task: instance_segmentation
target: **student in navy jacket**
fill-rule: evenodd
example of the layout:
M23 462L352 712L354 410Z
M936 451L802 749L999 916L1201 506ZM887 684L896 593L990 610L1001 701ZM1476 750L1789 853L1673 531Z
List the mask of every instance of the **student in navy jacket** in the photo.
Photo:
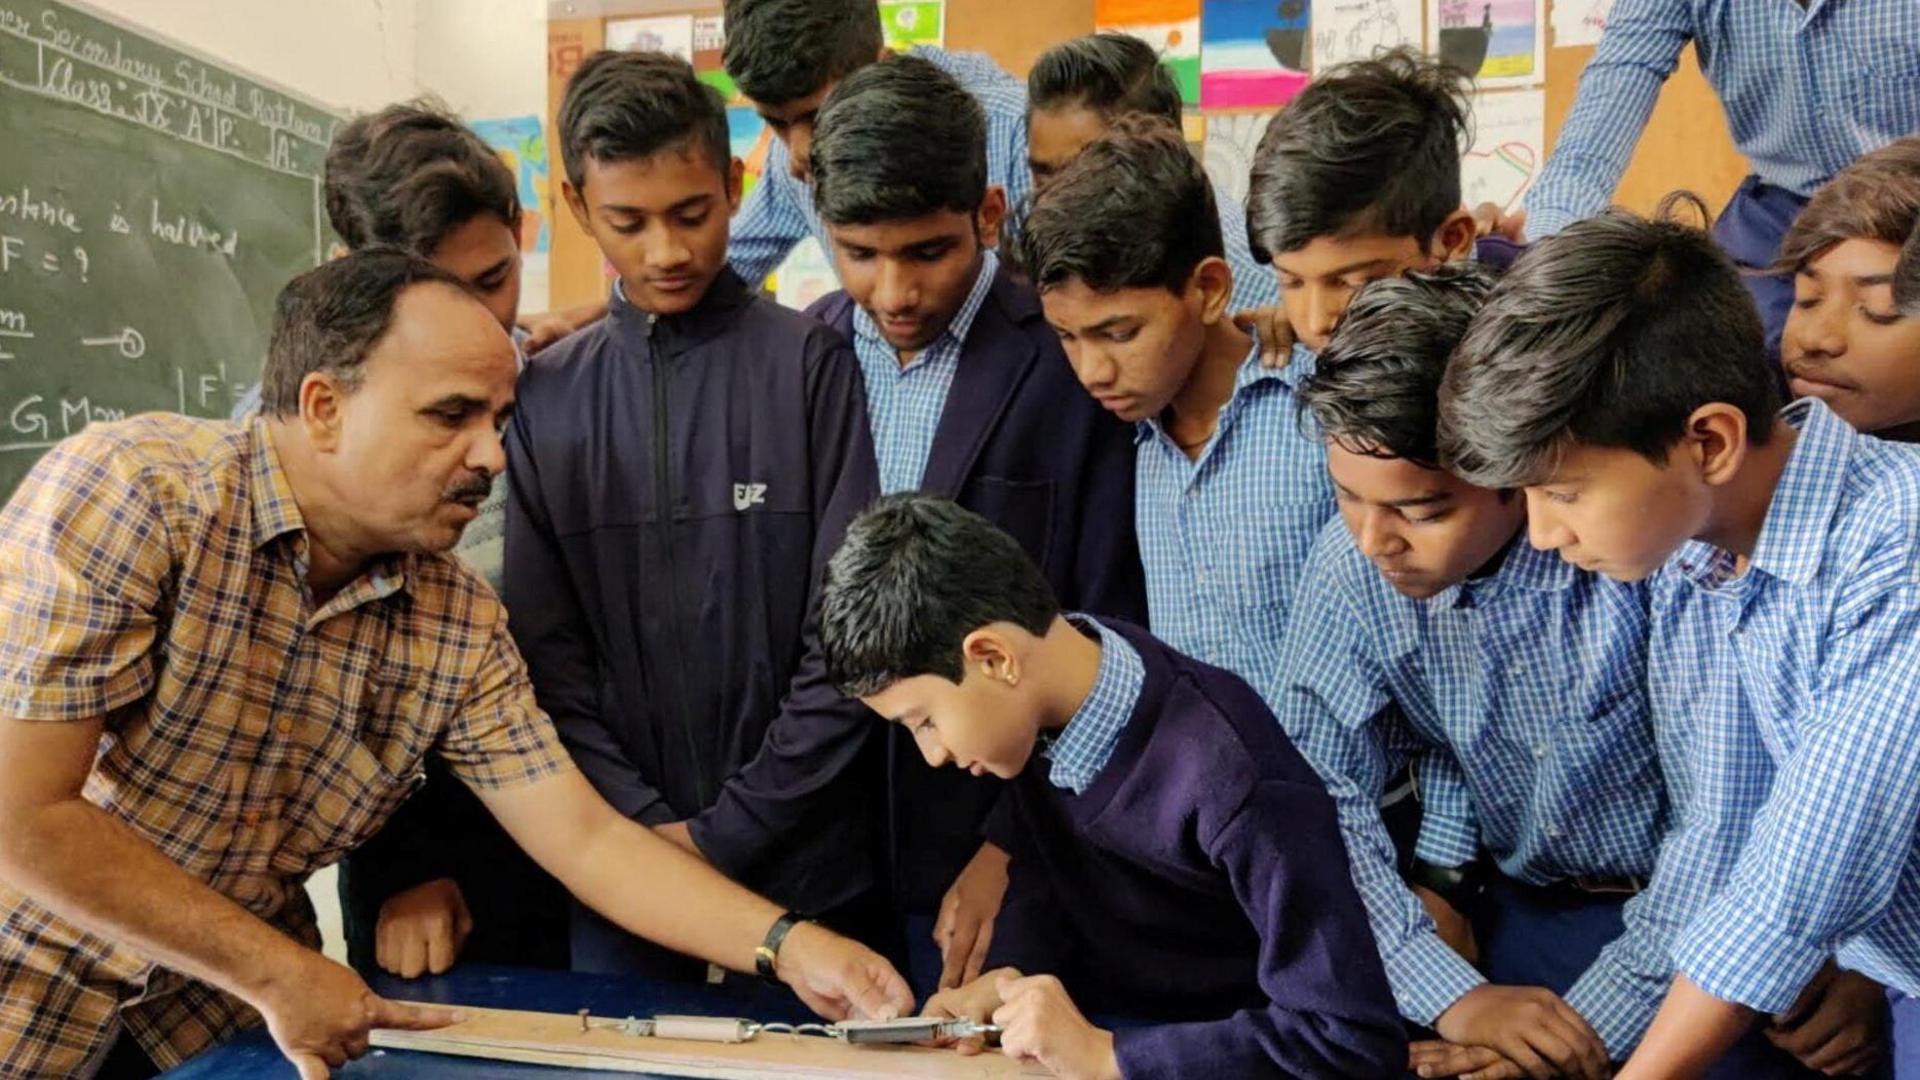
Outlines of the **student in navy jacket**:
M917 743L928 764L1011 780L992 833L1012 853L1010 889L990 953L995 970L929 1001L926 1012L1000 1024L1006 1053L1044 1065L1058 1077L1370 1077L1399 1075L1407 1063L1406 1039L1343 852L1333 800L1254 690L1237 676L1181 655L1130 623L1062 613L1045 579L1016 543L977 514L931 495L885 497L854 522L826 571L820 623L829 677ZM1085 1020L1081 1008L1158 1022L1110 1032Z
M1008 273L989 246L1005 213L1005 193L986 184L984 123L979 104L947 74L921 58L895 55L856 72L836 87L820 114L810 152L815 204L827 223L844 291L823 299L811 313L853 340L862 373L883 491L925 490L959 500L1017 538L1060 596L1075 608L1130 619L1144 618L1144 589L1133 527L1133 433L1082 393L1031 288ZM881 825L897 905L914 918L915 944L923 944L943 896L980 847L980 829L999 787L990 780L930 771L904 741L864 747L871 726L824 713L782 717L759 759L728 783L714 809L692 823L699 849L721 866L745 860L807 801L862 769L863 749L877 752L885 800Z
M855 724L861 709L819 680L806 629L820 566L852 515L874 495L874 474L857 366L844 340L817 323L754 296L726 266L727 218L739 200L740 163L731 158L723 103L682 62L657 54L605 53L590 58L573 77L559 116L568 204L619 273L607 318L543 351L526 371L507 438L511 480L504 583L514 631L540 699L585 775L618 810L687 844L684 820L712 805L724 780L752 758L783 708L810 723ZM843 784L786 827L787 842L719 868L792 907L832 919L872 884L863 790ZM586 910L575 906L572 955L575 969L672 975L697 973Z

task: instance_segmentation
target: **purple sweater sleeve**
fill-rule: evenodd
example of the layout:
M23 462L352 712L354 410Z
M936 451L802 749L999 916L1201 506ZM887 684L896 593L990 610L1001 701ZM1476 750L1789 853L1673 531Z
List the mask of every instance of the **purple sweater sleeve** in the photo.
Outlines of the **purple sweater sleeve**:
M1258 784L1203 843L1212 863L1224 873L1261 938L1258 980L1268 999L1264 1007L1243 1009L1221 1020L1123 1029L1114 1034L1121 1074L1129 1080L1192 1077L1200 1072L1231 1077L1395 1077L1405 1074L1407 1043L1342 847L1333 802L1324 790L1307 785L1270 781Z

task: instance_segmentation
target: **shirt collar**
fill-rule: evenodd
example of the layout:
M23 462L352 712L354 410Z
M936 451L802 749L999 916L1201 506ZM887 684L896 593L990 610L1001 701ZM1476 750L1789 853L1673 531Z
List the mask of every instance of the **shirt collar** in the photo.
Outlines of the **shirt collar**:
M1051 762L1048 777L1050 785L1083 794L1107 762L1137 705L1144 685L1144 663L1130 642L1094 618L1070 614L1067 618L1078 628L1097 632L1101 646L1101 655L1093 686L1083 702L1045 751Z
M1502 551L1500 565L1490 574L1477 578L1470 578L1440 594L1451 607L1463 607L1493 599L1510 589L1547 593L1563 591L1572 586L1581 571L1555 553L1539 551L1529 543L1524 525Z
M250 493L254 549L258 550L279 537L304 529L304 522L280 461L264 417L256 410L248 424L251 459Z
M958 351L964 344L974 322L989 295L999 267L998 256L991 248L982 251L981 265L967 297L941 334L916 357L916 364L944 345ZM895 352L864 307L855 305L853 323L857 338L869 345Z
M1801 585L1812 583L1827 548L1826 541L1845 486L1848 467L1861 436L1819 399L1802 399L1780 412L1779 419L1799 433L1771 500L1750 565L1774 578Z
M1247 354L1237 370L1233 387L1226 402L1221 404L1215 439L1226 424L1227 418L1246 397L1248 388L1269 383L1283 385L1296 389L1301 381L1311 372L1315 354L1296 344L1285 369L1275 370L1262 364L1260 342L1256 334ZM1144 419L1136 423L1136 444L1144 443L1165 432L1157 416Z

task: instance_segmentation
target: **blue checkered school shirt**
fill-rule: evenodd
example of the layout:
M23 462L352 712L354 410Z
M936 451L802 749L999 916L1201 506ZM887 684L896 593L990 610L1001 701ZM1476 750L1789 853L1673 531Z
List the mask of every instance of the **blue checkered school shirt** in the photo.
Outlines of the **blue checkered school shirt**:
M1333 521L1316 541L1289 626L1277 716L1334 793L1354 870L1401 1011L1425 1025L1486 979L1439 939L1422 906L1396 873L1394 848L1376 806L1386 783L1405 763L1417 761L1425 816L1418 853L1438 865L1463 865L1484 847L1508 877L1539 886L1575 877L1649 876L1669 817L1646 682L1649 624L1648 589L1585 573L1516 536L1497 570L1420 601L1401 596L1354 543L1344 522ZM1635 940L1633 929L1605 949L1568 994L1568 1002L1594 1025L1615 1058L1624 1058L1652 1020L1670 977L1663 940ZM1631 906L1660 901L1651 890Z
M747 282L760 282L773 272L797 243L811 234L830 258L834 250L824 224L816 212L808 183L792 178L786 144L775 138L769 142L763 173L731 222L728 258L733 269ZM913 55L929 61L954 77L981 104L986 120L987 183L1004 187L1010 206L1019 206L1032 189L1028 161L1027 102L1025 84L1004 71L988 55L972 52L952 52L922 45L911 50Z
M1706 75L1721 100L1734 141L1762 181L1807 196L1862 153L1920 130L1920 5L1911 0L1809 0L1805 8L1793 0L1618 0L1550 159L1527 198L1531 236L1543 237L1608 207L1663 86L1688 41L1696 44Z
M1175 649L1241 676L1271 704L1289 600L1315 536L1336 511L1323 447L1296 406L1296 388L1314 369L1314 353L1296 345L1287 368L1276 372L1261 366L1257 340L1238 372L1232 394L1219 413L1215 433L1197 461L1190 460L1153 418L1138 425L1136 469L1136 529L1144 569L1151 631Z
M1799 434L1744 575L1728 552L1713 552L1682 567L1736 674L1705 699L1693 773L1698 798L1733 821L1751 815L1751 831L1723 888L1687 925L1674 946L1675 964L1711 995L1771 1014L1787 1009L1823 962L1837 952L1839 963L1910 995L1920 993L1920 858L1916 857L1916 825L1920 823L1920 450L1857 434L1819 401L1801 401L1782 414Z
M1272 267L1256 261L1251 252L1244 206L1217 183L1213 185L1227 261L1233 274L1232 307L1234 313L1278 306L1280 302L1280 292L1277 274Z
M897 351L887 342L865 309L856 307L853 318L855 351L863 374L870 422L883 495L919 489L940 419L972 324L991 289L999 262L992 250L983 253L982 265L970 292L944 332L906 366L900 364Z
M1144 682L1144 664L1135 647L1091 616L1074 614L1067 616L1079 630L1096 630L1102 651L1095 680L1088 696L1045 752L1050 761L1048 780L1051 785L1082 795L1109 760L1139 700Z

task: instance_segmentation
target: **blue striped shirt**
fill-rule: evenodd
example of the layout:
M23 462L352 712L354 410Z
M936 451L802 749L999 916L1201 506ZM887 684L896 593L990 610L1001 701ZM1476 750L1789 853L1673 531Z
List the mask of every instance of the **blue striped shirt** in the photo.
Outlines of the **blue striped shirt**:
M919 489L939 423L972 324L991 289L999 263L994 251L986 250L972 290L940 336L905 366L864 308L856 307L853 317L855 351L863 374L870 422L883 495Z
M1069 615L1077 629L1096 631L1102 650L1095 681L1087 697L1045 752L1051 763L1048 778L1051 785L1082 795L1108 762L1138 702L1144 683L1144 664L1137 650L1122 636L1108 629L1098 620L1084 615Z
M1674 963L1708 993L1768 1013L1784 1011L1828 957L1909 995L1920 994L1920 862L1915 829L1920 822L1920 451L1857 434L1819 401L1801 401L1782 414L1799 432L1745 574L1724 550L1679 565L1701 602L1692 606L1735 673L1704 698L1692 777L1699 801L1731 820L1751 819L1751 830L1723 888L1688 924L1674 946Z
M1251 252L1244 206L1218 183L1213 184L1227 262L1233 274L1232 313L1275 307L1281 303L1278 277L1274 269L1255 260Z
M1154 418L1138 425L1136 469L1136 527L1144 572L1152 633L1177 650L1240 675L1271 704L1289 599L1315 537L1336 512L1324 449L1297 408L1296 387L1313 369L1314 353L1296 345L1289 366L1278 372L1261 366L1257 341L1239 369L1231 396L1219 412L1215 433L1197 460L1190 460Z
M1420 856L1445 866L1465 863L1483 846L1508 877L1539 886L1578 876L1649 876L1670 817L1646 687L1649 617L1647 586L1623 584L1583 572L1515 537L1495 571L1419 601L1400 595L1357 548L1343 522L1334 521L1316 542L1288 631L1278 715L1289 735L1321 772L1337 801L1350 857L1400 1007L1408 1018L1427 1025L1485 978L1439 939L1423 907L1396 873L1394 848L1376 807L1387 780L1409 761L1417 761L1423 802ZM1627 935L1606 947L1567 996L1618 1058L1625 1058L1653 1017L1671 974L1662 939L1637 938L1631 918ZM1661 902L1656 888L1628 906Z
M731 222L728 260L735 271L748 283L762 282L801 240L811 234L831 258L834 248L813 203L809 184L790 175L788 150L783 140L770 140L762 175ZM986 120L987 183L1004 187L1010 206L1019 206L1032 189L1029 168L1025 86L983 53L949 51L920 45L911 54L927 60L953 76L981 104Z
M1532 237L1543 237L1608 207L1663 87L1687 42L1695 43L1706 75L1721 100L1734 142L1762 181L1807 196L1861 154L1920 130L1920 5L1911 0L1810 0L1804 8L1793 0L1618 0L1546 167L1526 198Z

